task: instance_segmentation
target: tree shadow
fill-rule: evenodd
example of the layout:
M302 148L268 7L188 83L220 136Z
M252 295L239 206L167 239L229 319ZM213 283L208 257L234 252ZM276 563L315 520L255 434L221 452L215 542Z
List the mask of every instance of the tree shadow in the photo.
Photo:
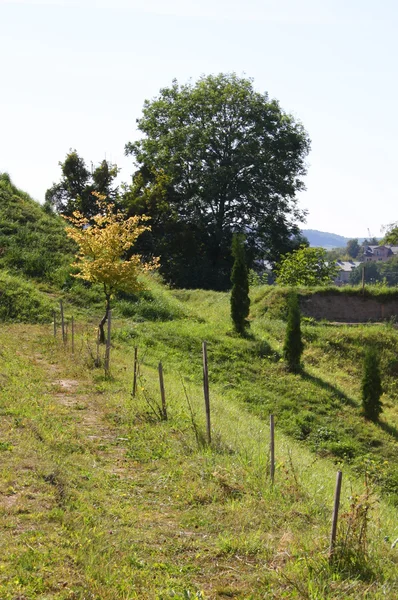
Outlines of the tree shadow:
M253 342L251 352L254 357L261 358L267 358L274 362L278 362L282 357L281 353L277 350L273 348L269 342L258 335L250 332L244 337L252 342Z
M338 397L343 403L355 408L359 408L358 403L348 396L337 387L322 379L309 373L302 369L298 374L305 380L315 384ZM378 421L373 423L398 441L398 427L384 421Z
M253 343L251 352L254 356L262 358L266 357L270 358L274 360L279 360L282 356L279 352L272 347L268 341L261 338L258 334L254 333L247 327L244 331L239 333L234 330L228 331L226 335L233 338L238 339L242 339L247 340Z
M389 434L395 438L396 439L398 439L398 428L384 421L380 421L375 424L377 425L385 432Z
M342 391L336 386L316 376L309 373L303 369L299 373L304 380L312 383L333 394L344 403L352 407L358 407L358 404L351 398Z

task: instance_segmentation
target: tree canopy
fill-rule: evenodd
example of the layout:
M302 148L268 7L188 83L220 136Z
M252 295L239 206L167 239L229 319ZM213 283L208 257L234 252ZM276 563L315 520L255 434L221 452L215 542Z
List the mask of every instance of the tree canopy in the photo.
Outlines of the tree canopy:
M109 202L115 202L118 195L118 187L113 184L118 172L118 167L104 160L95 168L90 171L86 166L85 161L77 154L76 150L70 150L64 161L59 163L62 171L61 181L55 184L45 192L45 207L49 210L54 210L60 214L70 216L77 211L89 218L95 215L98 210L96 193L105 196Z
M381 242L382 244L386 244L394 246L398 245L398 223L396 222L387 226L386 231L384 237Z
M360 253L361 247L359 243L357 238L352 239L348 240L346 247L346 252L350 259L356 259Z
M279 264L276 268L277 273L277 277L276 281L278 284L295 286L299 285L306 286L314 286L331 284L337 273L336 263L332 262L328 263L326 259L326 250L321 248L302 247L284 256Z
M304 212L297 208L296 192L304 189L303 177L306 172L305 160L310 148L310 140L302 125L281 109L278 102L254 90L252 80L237 77L234 73L200 78L195 84L179 85L175 79L170 87L161 89L158 97L145 102L142 117L136 122L144 138L126 145L126 154L133 156L137 168L132 187L125 200L131 214L147 214L153 219L151 236L142 236L151 251L161 256L161 268L167 279L178 285L223 288L229 287L232 259L230 250L233 233L245 233L249 265L257 258L274 259L295 246L294 236L299 234L298 222L304 220Z
M354 284L360 284L362 280L362 271L364 268L364 281L368 284L383 283L389 286L398 286L398 256L394 256L385 261L373 261L364 263L352 270L350 274L350 283Z

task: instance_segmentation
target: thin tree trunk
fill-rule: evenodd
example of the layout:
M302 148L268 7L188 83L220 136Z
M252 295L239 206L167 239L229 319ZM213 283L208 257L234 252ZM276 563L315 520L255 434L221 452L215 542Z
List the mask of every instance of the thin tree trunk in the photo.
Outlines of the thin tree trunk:
M106 295L106 309L104 317L101 320L99 324L99 343L104 344L105 344L106 341L105 332L104 326L107 321L110 308L110 295Z

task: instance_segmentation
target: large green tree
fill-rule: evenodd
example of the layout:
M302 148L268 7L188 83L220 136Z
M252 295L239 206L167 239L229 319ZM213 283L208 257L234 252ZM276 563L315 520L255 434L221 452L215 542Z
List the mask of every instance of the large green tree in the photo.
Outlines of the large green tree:
M346 250L347 254L350 258L351 259L356 259L361 249L361 247L359 243L357 238L353 239L351 239L347 241Z
M70 150L64 161L59 163L62 173L60 183L55 183L46 191L45 200L45 209L54 210L60 214L67 216L71 216L73 212L78 211L88 218L92 217L98 212L97 198L93 192L105 196L107 200L114 203L118 195L118 187L113 183L118 173L118 167L104 160L96 167L90 170L86 166L85 161L77 154L76 150Z
M304 188L303 177L306 172L306 159L310 146L309 138L302 125L281 109L278 102L254 90L252 81L232 74L201 77L195 84L179 85L175 80L170 87L162 89L157 98L145 102L142 117L136 122L144 138L126 145L126 153L134 158L137 168L132 189L125 197L130 213L145 213L153 218L150 243L154 253L161 256L161 269L168 279L179 285L221 288L229 287L232 262L230 251L233 233L245 233L249 265L256 259L265 258L273 260L293 247L299 231L297 223L303 220L305 214L297 208L296 193ZM163 192L159 188L159 178L163 178Z

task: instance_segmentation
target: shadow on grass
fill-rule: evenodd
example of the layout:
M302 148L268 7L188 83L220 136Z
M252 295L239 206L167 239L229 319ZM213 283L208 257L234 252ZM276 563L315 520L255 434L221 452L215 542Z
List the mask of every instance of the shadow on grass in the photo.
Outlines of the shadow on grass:
M348 396L337 387L334 385L320 378L309 373L303 370L299 373L303 380L308 381L325 390L333 394L339 398L343 403L348 405L352 407L357 407L357 403Z
M389 434L395 438L396 439L398 439L398 428L384 421L379 421L377 424L383 431Z
M228 337L232 337L238 339L244 339L248 340L253 341L257 339L256 335L251 331L249 327L245 327L242 331L237 331L236 329L232 328L228 330L226 334Z
M263 339L256 334L252 332L248 327L243 332L239 333L233 330L227 332L226 336L238 339L242 339L247 340L253 342L252 350L251 351L254 356L262 358L267 357L272 359L279 360L282 356L277 350L273 349L269 342Z

